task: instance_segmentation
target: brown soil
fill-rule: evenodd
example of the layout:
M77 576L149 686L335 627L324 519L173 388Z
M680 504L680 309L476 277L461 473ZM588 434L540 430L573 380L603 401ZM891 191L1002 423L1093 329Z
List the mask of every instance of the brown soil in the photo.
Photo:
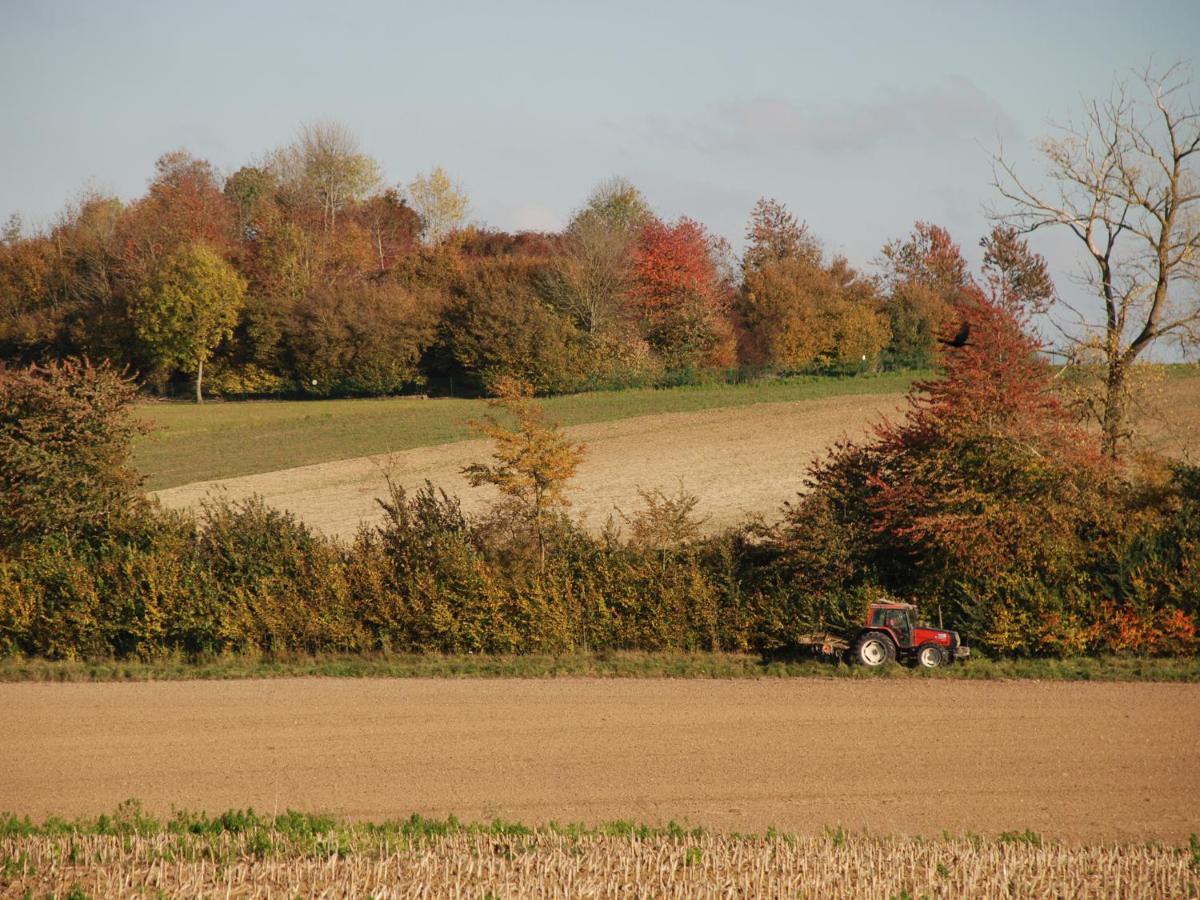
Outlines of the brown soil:
M640 417L567 429L573 439L587 443L587 455L574 483L573 508L591 528L601 528L617 506L629 513L639 505L638 489L660 489L673 494L681 484L701 499L697 509L708 529L718 529L755 514L776 517L783 502L800 491L808 464L842 436L860 437L871 424L895 413L902 401L895 395L849 397ZM388 457L364 457L218 481L199 482L159 492L157 496L170 508L195 506L216 490L235 500L259 494L272 505L291 510L311 525L345 538L353 535L360 521L378 519L377 497L385 496L385 471L410 490L428 480L461 498L467 511L479 511L494 499L490 489L472 489L459 472L465 464L489 459L490 448L486 441L467 441L395 453Z
M0 808L39 816L96 814L132 797L161 814L174 807L215 811L250 805L265 813L291 808L375 819L420 814L524 821L677 821L722 829L811 832L826 824L898 834L1029 829L1068 840L1183 840L1200 826L1194 798L1200 786L1200 685L913 681L465 680L292 680L265 681L0 685Z

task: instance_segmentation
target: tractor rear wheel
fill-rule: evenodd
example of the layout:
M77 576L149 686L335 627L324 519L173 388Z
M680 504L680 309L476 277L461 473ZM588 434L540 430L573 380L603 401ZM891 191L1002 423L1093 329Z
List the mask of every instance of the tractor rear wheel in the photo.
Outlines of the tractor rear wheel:
M939 646L932 644L925 644L919 648L916 656L916 660L919 667L926 668L936 668L942 666L945 662L945 655Z
M867 632L859 636L853 648L853 658L859 664L870 667L877 667L896 660L896 645L889 636L880 632Z

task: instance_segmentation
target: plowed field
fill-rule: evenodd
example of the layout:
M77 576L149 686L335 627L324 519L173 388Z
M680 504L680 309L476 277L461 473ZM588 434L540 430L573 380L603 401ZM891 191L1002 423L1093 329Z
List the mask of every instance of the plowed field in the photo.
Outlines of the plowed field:
M98 814L131 797L162 814L174 807L215 811L250 805L265 814L290 808L377 819L418 813L476 820L685 822L724 830L818 832L824 824L888 833L938 835L944 829L985 833L1027 829L1068 840L1183 840L1200 828L1200 685L926 681L478 680L292 680L268 681L0 685L0 808L39 816Z

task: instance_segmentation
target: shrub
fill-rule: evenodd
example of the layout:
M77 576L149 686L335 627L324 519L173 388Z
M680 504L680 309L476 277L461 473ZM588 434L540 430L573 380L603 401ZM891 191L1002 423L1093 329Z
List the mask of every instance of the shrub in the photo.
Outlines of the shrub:
M142 427L132 418L131 407L136 392L132 382L105 364L94 366L84 359L14 370L0 366L0 551L53 533L88 542L124 530L145 506L139 491L140 478L129 463L130 443Z

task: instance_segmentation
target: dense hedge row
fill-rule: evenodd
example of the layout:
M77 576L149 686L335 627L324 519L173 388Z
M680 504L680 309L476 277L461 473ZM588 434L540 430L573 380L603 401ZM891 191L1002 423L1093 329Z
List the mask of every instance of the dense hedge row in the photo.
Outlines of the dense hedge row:
M509 653L615 649L785 651L813 627L849 628L884 587L866 578L841 584L772 535L732 532L672 549L586 534L565 520L558 524L545 570L497 539L485 523L467 522L455 501L428 489L411 496L399 495L379 526L364 529L349 546L325 539L288 515L255 502L211 504L199 518L156 512L134 530L92 543L49 534L0 562L0 652L55 658L107 656L149 658L168 652L203 654L243 651ZM1195 652L1195 620L1200 611L1200 470L1180 469L1168 487L1161 514L1097 558L1066 587L1029 578L986 583L965 573L955 592L918 598L929 612L940 602L950 625L959 626L978 648L1029 655L1125 652L1168 654ZM1058 617L1033 615L1053 609L1066 612Z

